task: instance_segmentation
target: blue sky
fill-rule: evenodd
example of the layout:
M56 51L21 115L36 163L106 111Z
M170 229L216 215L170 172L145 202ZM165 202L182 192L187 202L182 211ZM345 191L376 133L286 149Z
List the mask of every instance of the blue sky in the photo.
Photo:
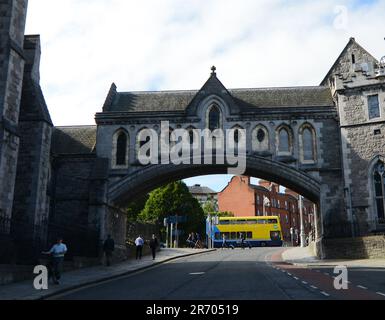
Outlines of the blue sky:
M312 85L318 85L350 38L352 36L378 59L385 54L384 28L385 0L343 0L339 1L325 0L320 1L304 0L293 1L283 0L200 0L191 1L171 0L64 0L60 1L44 0L29 1L26 34L40 34L42 43L41 84L49 110L55 125L69 125L94 124L94 115L101 109L111 83L115 82L119 91L151 90L199 89L207 79L212 65L216 65L218 77L227 88ZM227 183L228 178L213 177L200 180L217 191Z

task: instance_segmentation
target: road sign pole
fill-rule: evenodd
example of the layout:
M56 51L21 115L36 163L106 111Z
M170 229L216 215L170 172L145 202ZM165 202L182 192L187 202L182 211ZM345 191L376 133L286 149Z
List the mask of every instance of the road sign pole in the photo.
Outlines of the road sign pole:
M168 248L169 240L169 225L167 222L166 227L166 248Z
M171 223L170 228L170 248L173 248L173 223Z

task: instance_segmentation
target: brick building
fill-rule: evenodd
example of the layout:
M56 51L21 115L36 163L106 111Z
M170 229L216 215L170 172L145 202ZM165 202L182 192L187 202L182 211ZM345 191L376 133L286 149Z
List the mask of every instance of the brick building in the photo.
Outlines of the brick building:
M249 176L234 176L226 187L222 191L218 193L218 205L219 211L229 211L233 212L235 216L251 216L274 215L279 216L281 224L283 235L285 241L290 241L290 227L299 234L300 226L300 218L298 202L298 194L291 190L286 188L284 193L280 192L280 187L278 184L264 180L260 180L258 185L251 184ZM314 226L314 212L313 203L304 198L303 207L305 234L306 232L307 236ZM268 199L269 201L264 206L264 199ZM299 238L295 235L295 239Z

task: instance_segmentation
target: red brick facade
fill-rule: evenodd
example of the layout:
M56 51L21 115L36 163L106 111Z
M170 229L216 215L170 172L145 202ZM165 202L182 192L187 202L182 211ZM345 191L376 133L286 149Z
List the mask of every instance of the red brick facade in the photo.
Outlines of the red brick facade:
M234 176L226 187L222 191L218 193L218 203L219 211L228 211L233 212L235 216L251 216L274 215L279 216L283 234L284 241L291 241L290 228L296 231L298 236L294 236L295 243L298 244L300 225L300 218L298 204L298 194L289 189L285 189L285 193L280 193L280 185L264 180L260 180L259 185L254 185L250 183L250 177L244 176ZM310 201L304 199L303 203L304 223L306 236L313 228L313 223L314 219L313 214L314 206ZM264 207L263 203L265 198L269 199L270 205Z

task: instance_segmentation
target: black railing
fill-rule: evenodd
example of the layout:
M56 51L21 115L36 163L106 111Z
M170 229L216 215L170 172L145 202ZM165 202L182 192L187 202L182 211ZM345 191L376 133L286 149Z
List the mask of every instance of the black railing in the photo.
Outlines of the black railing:
M34 225L22 220L13 220L8 217L0 215L0 263L33 264L37 263L42 256L42 251L48 251L56 241L58 237L63 238L63 242L67 245L68 249L66 260L71 260L74 256L89 257L97 257L99 246L99 231L80 225L64 225L49 223L45 221L38 225Z

